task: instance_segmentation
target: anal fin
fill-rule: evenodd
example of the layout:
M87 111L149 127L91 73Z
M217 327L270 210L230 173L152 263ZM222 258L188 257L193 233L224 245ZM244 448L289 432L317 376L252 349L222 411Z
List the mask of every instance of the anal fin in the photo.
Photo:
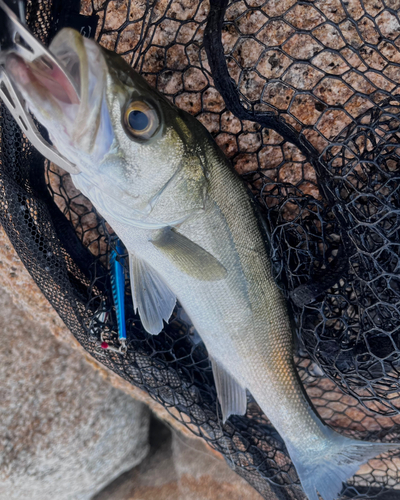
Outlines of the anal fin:
M223 420L224 424L230 415L243 415L246 413L247 405L246 389L241 386L218 362L211 358L213 373L217 391L218 399L220 403L222 412Z
M130 277L134 309L138 311L144 328L150 334L157 335L163 328L163 320L168 322L176 303L176 297L171 291L156 271L145 262L130 253L129 257Z

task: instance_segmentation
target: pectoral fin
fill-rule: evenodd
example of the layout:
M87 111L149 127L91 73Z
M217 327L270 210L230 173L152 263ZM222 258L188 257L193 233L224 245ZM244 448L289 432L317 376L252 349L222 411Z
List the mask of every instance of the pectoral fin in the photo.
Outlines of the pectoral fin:
M246 389L241 386L220 364L213 359L211 359L213 373L217 391L218 399L220 403L222 412L223 420L224 424L230 415L244 415L246 412L247 404Z
M158 236L150 241L159 250L180 270L190 276L203 281L216 281L222 279L226 276L227 272L224 266L213 256L207 251L170 227L159 232Z
M155 335L159 333L163 328L163 320L168 322L176 303L176 297L165 284L156 271L145 262L132 254L129 255L131 289L134 308L138 311L144 328L149 333Z

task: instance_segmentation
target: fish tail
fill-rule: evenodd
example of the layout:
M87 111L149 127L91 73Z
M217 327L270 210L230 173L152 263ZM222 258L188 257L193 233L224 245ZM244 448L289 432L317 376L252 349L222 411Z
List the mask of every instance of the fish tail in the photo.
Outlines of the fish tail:
M308 454L297 453L295 449L290 450L290 454L299 476L303 488L309 500L318 500L317 490L324 500L333 500L338 498L346 481L357 472L361 465L380 454L400 448L400 443L377 443L358 441L341 436L329 428L325 427L327 441L320 451L313 452L311 448Z

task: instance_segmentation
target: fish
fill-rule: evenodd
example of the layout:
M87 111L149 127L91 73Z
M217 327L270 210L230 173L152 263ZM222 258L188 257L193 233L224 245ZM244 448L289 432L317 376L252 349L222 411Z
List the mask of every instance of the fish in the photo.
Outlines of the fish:
M356 473L361 464L378 455L398 448L400 443L376 443L353 440L337 433L321 420L306 394L294 365L293 333L285 298L274 280L260 220L248 191L208 132L196 118L176 107L148 83L120 57L69 28L63 28L51 42L49 49L68 75L38 60L28 61L12 50L3 57L5 71L35 117L48 130L52 143L58 152L75 166L71 175L74 184L90 201L111 226L129 253L129 268L133 303L148 334L157 335L169 320L178 299L205 344L211 361L218 398L224 423L231 415L245 415L248 390L283 439L309 500L318 500L317 491L324 500L332 500L339 495L346 480Z

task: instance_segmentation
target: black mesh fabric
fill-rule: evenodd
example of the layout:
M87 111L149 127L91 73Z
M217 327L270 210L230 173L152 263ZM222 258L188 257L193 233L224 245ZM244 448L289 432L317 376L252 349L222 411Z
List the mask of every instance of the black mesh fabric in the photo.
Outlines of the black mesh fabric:
M339 432L360 439L400 442L400 280L399 276L400 140L400 29L398 0L320 0L305 2L290 0L207 1L195 0L158 0L154 1L94 0L81 3L81 14L100 16L96 39L104 46L119 53L176 105L194 114L209 130L253 192L269 227L272 260L277 281L289 300L296 329L297 364L304 386L322 418ZM246 417L233 417L223 426L206 349L178 305L171 323L156 338L145 333L132 309L129 288L126 296L128 349L124 355L100 347L101 338L118 347L109 273L110 248L115 244L115 234L87 200L75 189L68 174L49 164L29 145L3 106L0 119L0 221L24 264L78 341L98 360L125 379L144 390L190 430L224 455L229 465L267 499L305 499L282 440L250 397ZM343 488L342 498L400 499L399 459L395 455L366 464ZM33 0L27 8L28 25L45 44L55 29L74 19L72 4L57 5L45 0ZM109 313L102 322L101 310Z

